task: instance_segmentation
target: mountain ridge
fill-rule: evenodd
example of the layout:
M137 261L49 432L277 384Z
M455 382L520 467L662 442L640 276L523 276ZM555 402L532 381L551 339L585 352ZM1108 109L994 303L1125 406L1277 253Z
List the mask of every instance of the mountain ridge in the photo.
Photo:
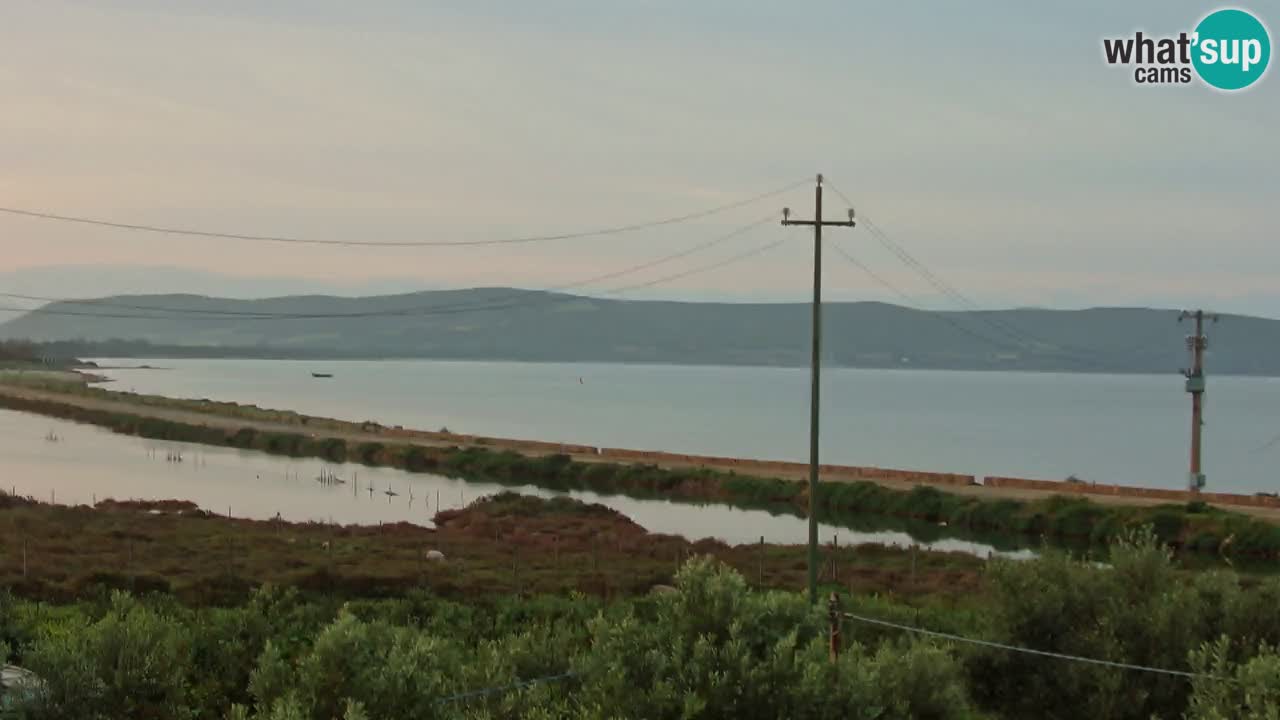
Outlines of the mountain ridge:
M369 296L293 295L254 299L228 299L196 294L135 294L55 303L0 324L0 339L102 345L109 342L137 356L160 357L165 349L190 357L276 356L366 358L378 357L550 361L641 362L801 366L808 365L810 308L804 301L747 303L605 298L540 290L488 287ZM836 366L1113 372L1170 372L1187 363L1184 338L1191 326L1177 323L1177 310L1138 307L925 311L877 301L824 302L824 361ZM1210 329L1209 370L1215 374L1280 375L1280 320L1241 315L1226 315ZM275 313L300 317L261 317Z

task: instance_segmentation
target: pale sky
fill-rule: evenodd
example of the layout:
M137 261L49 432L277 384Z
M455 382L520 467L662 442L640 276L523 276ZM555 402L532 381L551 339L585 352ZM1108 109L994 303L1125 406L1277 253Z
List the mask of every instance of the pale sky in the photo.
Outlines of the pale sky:
M1192 86L1138 87L1129 71L1102 62L1101 38L1187 30L1216 4L1183 1L1038 3L691 0L480 0L446 5L422 0L2 0L0 15L0 206L232 232L365 240L462 240L561 232L676 215L751 196L823 172L896 240L948 282L984 304L1065 307L1112 305L1210 306L1217 310L1279 316L1280 80L1274 69L1252 90L1230 95ZM130 233L0 215L0 291L55 295L175 289L268 295L313 288L356 291L496 285L549 288L672 253L789 206L807 218L813 190L805 189L693 223L626 235L499 247L384 249L270 245ZM804 231L771 225L702 253L601 287L638 282L707 263L782 236L795 240L767 254L637 293L633 297L799 300L807 298L811 245ZM949 305L864 231L831 230L831 238L927 306ZM826 276L829 298L896 300L831 252ZM1249 8L1279 28L1280 7L1258 3ZM829 217L843 217L843 203L828 195ZM185 269L137 273L135 265Z

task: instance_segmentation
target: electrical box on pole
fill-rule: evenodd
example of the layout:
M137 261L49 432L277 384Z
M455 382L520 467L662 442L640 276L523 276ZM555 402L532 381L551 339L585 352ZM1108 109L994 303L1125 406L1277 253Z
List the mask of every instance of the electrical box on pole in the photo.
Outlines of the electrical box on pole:
M1186 343L1190 356L1190 366L1182 371L1186 378L1185 389L1192 397L1190 464L1188 483L1189 490L1196 494L1206 485L1206 479L1202 469L1202 435L1204 400L1206 385L1204 369L1204 355L1208 345L1208 340L1203 331L1203 324L1206 319L1217 322L1219 316L1200 310L1183 312L1178 317L1179 322L1192 317L1195 321L1195 333L1186 337Z

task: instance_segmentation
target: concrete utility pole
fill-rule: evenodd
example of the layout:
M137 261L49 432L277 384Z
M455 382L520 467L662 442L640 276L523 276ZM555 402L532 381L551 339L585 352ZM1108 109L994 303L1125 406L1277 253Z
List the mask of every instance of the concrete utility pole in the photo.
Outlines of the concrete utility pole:
M1206 318L1217 323L1218 316L1201 310L1180 312L1179 322L1189 318L1195 318L1195 333L1186 337L1186 343L1191 355L1191 367L1183 370L1186 379L1186 391L1192 395L1192 417L1190 457L1189 490L1197 494L1205 485L1205 478L1201 466L1201 430L1203 423L1203 396L1206 386L1203 363L1205 351L1208 345L1208 339L1203 332L1203 323Z
M823 179L821 173L816 177L814 215L812 220L790 220L790 209L784 207L782 225L786 226L799 225L814 227L814 266L812 320L810 437L810 460L808 496L808 588L810 603L816 605L817 601L818 534L817 505L819 454L819 413L821 330L822 227L827 226L854 227L854 210L849 208L847 221L824 221L822 213Z

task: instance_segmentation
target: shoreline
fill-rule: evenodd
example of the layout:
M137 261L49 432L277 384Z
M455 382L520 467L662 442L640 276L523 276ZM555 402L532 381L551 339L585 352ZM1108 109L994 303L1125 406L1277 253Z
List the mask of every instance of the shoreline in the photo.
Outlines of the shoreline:
M804 462L753 459L519 439L388 426L374 421L354 422L230 402L192 400L107 391L119 405L109 410L133 412L121 406L140 404L155 411L179 408L184 411L181 416L166 412L154 416L162 419L205 422L207 417L225 417L226 409L258 410L268 421L245 417L234 429L248 425L265 432L292 432L319 427L338 432L344 440L359 442L406 442L441 447L456 446L515 452L536 457L554 454L568 455L573 461L644 464L670 470L711 470L767 479L807 480L809 468ZM949 493L991 500L1037 501L1060 495L1083 497L1102 505L1152 506L1174 502L1205 502L1280 524L1280 498L1273 495L1207 492L1194 494L1186 490L992 475L982 476L943 472L831 464L821 464L820 470L822 482L871 482L891 490L910 491L918 486L930 486ZM47 374L87 386L99 386L115 380L81 369ZM0 392L9 386L0 373Z
M553 490L579 490L689 502L710 502L755 509L772 509L803 516L809 504L806 482L760 468L783 470L787 465L732 462L728 467L711 465L695 457L623 451L604 454L551 443L529 443L384 427L371 422L354 423L230 403L183 400L110 391L84 384L37 386L0 382L0 407L98 425L120 433L152 438L250 449L281 455L363 463L508 485L533 485ZM1226 551L1263 558L1280 557L1280 510L1269 507L1219 508L1200 503L1174 504L1163 498L1068 494L1059 489L926 483L904 478L869 476L863 467L849 476L827 473L818 500L825 518L839 523L839 517L883 516L953 528L943 532L1023 538L1028 542L1048 536L1070 544L1099 545L1135 526L1152 525L1169 544L1202 552Z
M794 365L688 361L572 360L523 359L480 357L371 356L367 357L332 356L299 357L285 356L229 356L209 355L175 356L167 354L131 356L100 356L109 360L206 361L273 361L304 363L383 362L477 363L553 365L591 365L606 366L669 367L791 370L806 373L810 370L807 364ZM914 372L981 374L997 373L1039 375L1071 375L1129 377L1133 376L1167 378L1170 373L1161 369L1137 370L1104 370L1074 369L931 367L894 365L823 365L825 371ZM1280 373L1215 372L1215 378L1268 379L1280 379ZM107 368L110 369L169 369L156 367Z

